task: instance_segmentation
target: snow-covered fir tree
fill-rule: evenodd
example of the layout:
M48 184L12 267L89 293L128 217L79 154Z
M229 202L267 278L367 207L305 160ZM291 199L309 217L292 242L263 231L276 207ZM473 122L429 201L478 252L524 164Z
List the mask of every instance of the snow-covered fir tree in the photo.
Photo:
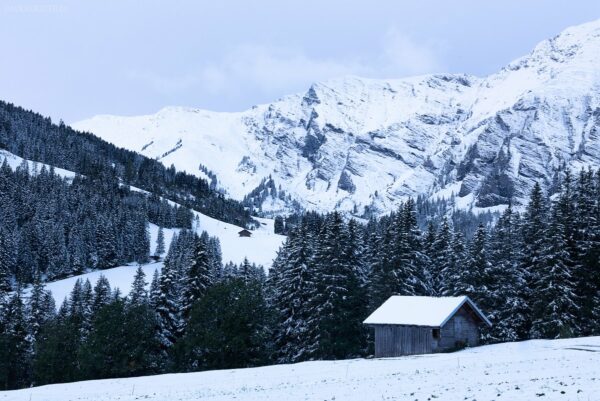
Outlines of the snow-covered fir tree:
M146 275L141 266L142 265L138 265L133 281L131 290L129 294L129 300L132 305L144 305L148 303L148 292L146 289L147 283L145 279ZM159 277L153 277L153 278L153 282L155 278L157 282ZM157 274L157 270L155 270L155 274Z
M431 280L431 293L435 295L441 294L443 285L443 272L447 270L451 259L452 247L452 231L447 219L444 217L434 237L434 239L429 251L429 273Z
M156 310L158 317L159 331L159 340L164 348L169 348L174 344L181 327L181 315L180 302L176 274L168 258L165 261L159 280L159 297L156 306Z
M102 307L110 303L112 295L110 284L108 280L104 275L100 275L94 286L93 290L92 311L95 315Z
M441 274L440 287L440 293L444 296L457 296L461 295L461 284L460 282L466 258L467 258L465 240L461 232L454 232L452 238L452 242L448 251L448 257L447 262L440 273Z
M362 296L362 267L357 262L353 255L347 226L339 213L335 212L326 217L317 241L314 259L315 279L317 292L310 301L311 307L311 315L309 320L317 334L317 349L311 350L322 357L337 359L353 353L359 354L361 347L361 314L357 309L365 300Z
M277 360L281 362L295 362L310 359L316 347L316 330L311 318L312 314L313 300L317 292L315 273L312 268L313 264L312 254L314 238L312 233L308 230L308 224L304 221L297 231L290 234L276 258L271 269L268 280L272 295L272 303L276 310L277 327L275 334L275 342L277 346Z
M533 322L532 320L531 338L560 338L571 337L578 331L576 315L578 307L574 287L573 267L577 263L573 260L573 256L569 251L570 247L572 218L570 199L570 193L565 187L558 200L553 206L549 224L543 241L544 246L541 252L540 269L532 282L533 296L531 303Z
M161 257L165 252L165 244L164 231L162 226L160 226L158 232L155 251L154 255L157 257Z
M187 319L193 306L206 292L212 283L211 265L208 253L209 244L201 238L196 236L194 242L193 258L190 265L186 270L182 285L183 291L181 302L183 319Z
M486 312L493 325L492 329L485 333L485 339L490 342L505 341L513 341L526 338L526 332L528 313L528 307L524 296L526 283L524 274L519 263L520 258L519 251L519 218L509 206L498 221L492 232L489 244L490 251L488 255L490 262L490 273L489 296L487 296Z

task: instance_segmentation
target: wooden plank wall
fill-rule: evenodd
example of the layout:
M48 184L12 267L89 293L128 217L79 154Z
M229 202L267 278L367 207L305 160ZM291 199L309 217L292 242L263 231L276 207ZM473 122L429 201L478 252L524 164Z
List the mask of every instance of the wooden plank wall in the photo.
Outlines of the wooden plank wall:
M432 329L427 327L407 326L385 325L377 325L375 328L375 357L391 357L407 355L430 353L433 351L433 346Z
M475 319L465 305L441 328L441 337L439 345L439 349L451 349L457 346L457 341L462 342L471 346L475 346L479 345L479 322Z

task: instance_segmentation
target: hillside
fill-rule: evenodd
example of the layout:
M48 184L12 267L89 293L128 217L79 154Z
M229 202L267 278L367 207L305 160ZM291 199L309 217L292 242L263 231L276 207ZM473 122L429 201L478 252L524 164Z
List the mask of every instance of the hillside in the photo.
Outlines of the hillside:
M240 202L226 198L206 180L166 167L160 163L133 152L118 148L92 135L76 132L62 123L54 124L50 119L12 104L0 101L0 217L0 245L3 255L0 265L10 286L18 281L24 284L32 283L38 273L42 280L55 280L97 269L105 269L136 262L147 263L152 239L145 233L148 222L167 228L192 228L192 219L199 234L205 231L220 240L219 253L223 252L224 262L241 263L245 257L268 268L284 237L272 235L273 223L266 220L254 220ZM236 233L243 228L254 228L256 236L241 242Z
M231 262L241 264L246 257L250 262L262 265L266 271L270 268L277 251L283 242L284 237L272 233L272 221L265 219L259 219L266 224L262 230L255 231L252 238L241 238L236 234L241 228L218 221L197 213L201 222L198 232L205 231L210 235L219 238L222 248L224 263ZM131 289L137 265L133 263L128 265L114 267L109 269L92 271L67 278L46 283L45 289L51 292L57 305L61 304L64 299L69 295L78 279L84 280L89 279L91 283L96 283L101 275L105 276L113 288L119 288L123 295L127 295ZM161 272L163 265L162 261L141 265L147 277L152 277L155 270ZM155 252L158 227L150 224L151 254ZM179 230L165 229L165 242L169 244L174 233Z
M39 114L0 100L0 150L5 150L21 158L66 170L94 179L101 177L106 180L116 180L179 203L183 206L197 210L220 220L243 226L252 227L256 224L251 218L249 213L240 203L225 197L219 192L205 179L178 171L174 167L169 168L157 161L131 151L117 147L93 135L78 132L67 126L61 121L57 124L50 119Z
M91 381L52 385L15 391L0 392L0 400L20 401L39 400L49 401L90 400L98 401L129 400L183 401L200 400L329 400L410 400L421 401L437 399L447 401L507 399L512 401L551 400L595 400L600 392L600 366L597 362L600 349L600 336L566 340L539 340L485 346L454 353L385 359L307 362L298 364L245 369L214 371L121 379Z
M557 174L567 165L576 171L585 166L600 166L598 127L600 123L600 73L597 66L600 62L600 20L567 29L557 36L539 43L530 54L510 63L499 72L483 78L458 74L439 74L392 80L380 80L348 77L313 84L305 93L296 94L238 113L219 113L185 107L168 107L153 115L131 117L99 116L73 124L77 129L92 132L106 140L199 176L204 176L206 169L216 174L219 186L240 201L270 175L279 194L263 194L259 200L265 213L273 214L293 207L292 198L305 208L323 212L337 209L358 215L389 212L408 196L445 197L457 196L455 206L462 208L501 208L511 200L514 205L522 205L535 181L552 192L556 189Z
M198 235L204 232L213 237L218 238L223 262L241 264L245 259L262 266L266 272L270 268L278 250L286 237L274 234L273 220L256 218L258 225L251 238L242 238L238 234L242 227L223 222L193 210L190 215L194 220L193 228ZM121 266L113 264L107 266L103 269L94 269L93 263L89 262L84 264L78 269L74 271L66 269L59 274L53 274L49 271L43 271L47 280L46 287L53 295L56 305L60 305L71 292L77 280L84 280L89 279L91 283L96 283L100 276L105 276L114 288L119 288L122 293L127 295L131 289L136 269L136 263L131 263ZM39 176L42 169L53 170L55 175L72 183L76 178L76 174L71 171L24 159L4 150L0 150L0 166L5 161L11 170L16 171L26 165L31 174ZM159 227L151 222L148 226L148 235L149 255L155 255ZM151 278L155 270L161 271L164 263L142 263L144 272ZM181 228L164 228L164 240L167 247L171 242L174 234L179 232ZM134 187L129 187L133 193L143 193L147 192ZM28 266L24 264L17 271L27 271ZM31 287L25 292L28 296ZM171 206L176 206L174 202L170 202ZM62 278L66 275L71 277Z

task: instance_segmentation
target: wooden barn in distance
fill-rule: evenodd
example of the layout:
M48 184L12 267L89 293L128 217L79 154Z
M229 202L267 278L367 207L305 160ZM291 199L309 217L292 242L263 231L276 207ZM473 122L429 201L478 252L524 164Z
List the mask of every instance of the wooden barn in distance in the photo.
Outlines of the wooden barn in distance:
M452 350L466 346L475 346L479 345L480 329L482 325L492 326L490 322L482 312L467 296L453 297L392 296L368 317L363 323L374 328L375 334L375 357L393 357L406 355L421 354Z

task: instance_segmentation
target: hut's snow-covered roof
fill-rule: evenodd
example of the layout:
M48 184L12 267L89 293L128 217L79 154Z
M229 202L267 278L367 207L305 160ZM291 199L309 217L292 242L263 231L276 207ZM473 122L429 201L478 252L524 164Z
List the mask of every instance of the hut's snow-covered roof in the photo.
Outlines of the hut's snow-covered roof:
M370 315L364 322L364 324L377 325L407 325L416 326L439 327L443 326L466 302L469 305L482 321L491 326L490 322L477 306L466 296L454 297L401 296L392 296Z

